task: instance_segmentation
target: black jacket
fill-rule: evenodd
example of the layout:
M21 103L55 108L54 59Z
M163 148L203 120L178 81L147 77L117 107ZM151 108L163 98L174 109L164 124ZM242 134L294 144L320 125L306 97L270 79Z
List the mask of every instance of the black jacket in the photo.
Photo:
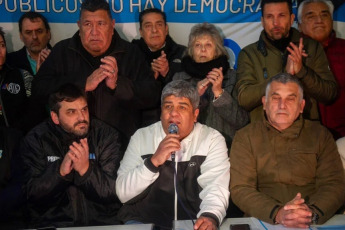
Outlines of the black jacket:
M163 86L163 87L172 80L172 78L176 72L178 72L182 71L181 68L181 60L184 53L186 49L186 47L175 42L173 40L168 34L166 37L166 42L165 46L157 51L153 52L149 49L143 38L137 39L132 40L132 43L137 45L140 49L145 55L146 61L149 67L150 69L153 59L157 59L160 56L162 51L166 52L168 63L169 61L169 71L166 77L161 76L161 74L158 78L158 80L162 82Z
M25 228L23 213L23 209L25 201L24 196L22 192L23 175L22 168L23 168L18 149L19 144L22 137L22 132L12 128L0 127L0 208L0 229L20 229Z
M25 117L25 112L27 104L27 98L25 90L24 83L22 76L19 70L13 68L5 64L0 71L0 122L0 126L13 127L23 129Z
M66 83L73 83L84 89L87 78L95 70L99 67L101 58L110 55L116 58L117 64L119 68L117 86L114 90L110 90L103 80L94 91L88 93L88 103L91 114L121 131L129 139L132 134L137 130L140 125L141 121L139 110L152 107L159 101L159 86L153 77L153 73L147 66L143 56L137 47L124 40L123 41L115 30L111 45L104 55L97 57L92 57L83 47L81 43L78 30L72 38L61 41L54 46L51 53L42 65L33 82L32 89L32 96L39 99L45 99L48 95L56 90L62 85Z
M31 75L34 75L29 61L27 57L27 51L25 45L23 48L17 51L12 52L7 54L7 61L10 65L15 67L19 69L23 69L29 71Z
M168 34L166 38L166 43L164 47L157 51L153 52L149 49L143 38L137 39L132 40L132 43L138 46L145 56L147 65L151 70L151 64L153 60L158 58L161 54L161 51L164 51L166 53L169 64L169 71L166 77L159 75L156 81L160 82L161 86L160 92L166 84L170 82L175 73L181 71L181 59L186 48L185 46L175 43ZM147 109L142 112L142 127L150 125L160 120L160 112L161 114L160 105L160 101L158 101L155 106L151 109Z
M27 50L25 46L24 45L21 49L7 54L7 61L9 64L10 65L16 67L16 68L28 71L33 77L34 75L30 63L27 56ZM48 43L47 47L52 50L52 46Z
M90 166L86 173L82 176L74 171L64 177L61 176L59 171L61 163L69 149L69 145L74 141L78 141L75 136L67 133L59 126L55 124L49 119L30 131L25 138L21 146L21 152L24 164L25 188L27 195L29 212L31 221L31 227L53 226L57 227L91 225L106 225L119 224L117 217L117 213L121 205L116 195L115 188L115 184L117 173L123 154L120 150L120 145L118 139L118 133L115 129L96 119L91 119L89 132L87 136L90 154Z

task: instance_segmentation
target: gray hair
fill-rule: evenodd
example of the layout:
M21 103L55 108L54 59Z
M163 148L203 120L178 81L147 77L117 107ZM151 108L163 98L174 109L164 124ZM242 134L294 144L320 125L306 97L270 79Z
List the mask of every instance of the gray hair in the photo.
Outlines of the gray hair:
M196 39L202 36L207 35L211 37L216 46L215 58L220 57L218 56L226 55L229 59L229 55L228 53L224 47L224 42L222 37L220 33L214 25L209 23L203 22L205 23L198 24L192 27L189 37L188 46L186 52L186 54L190 56L191 57L193 57L193 53L194 45Z
M182 80L176 80L169 83L163 88L161 96L161 105L162 105L165 98L172 95L176 97L184 97L189 99L193 107L193 110L197 109L199 105L200 99L200 97L197 90L195 86L194 86L189 82Z
M297 18L298 16L298 23L301 24L302 22L302 12L305 5L311 3L319 3L317 2L325 3L327 5L332 18L333 18L334 5L333 4L331 0L304 0L306 1L302 1L299 6L298 9Z
M266 101L268 100L268 96L270 89L271 83L274 82L278 82L284 84L290 83L294 83L298 85L300 97L300 101L302 101L303 97L303 87L299 79L287 73L280 73L270 78L266 86L265 97L266 95Z

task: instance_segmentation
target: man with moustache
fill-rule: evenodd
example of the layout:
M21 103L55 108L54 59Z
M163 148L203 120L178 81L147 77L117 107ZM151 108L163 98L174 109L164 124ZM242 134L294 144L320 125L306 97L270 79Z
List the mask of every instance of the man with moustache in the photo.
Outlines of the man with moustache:
M163 88L161 99L161 120L147 127L138 130L132 137L120 166L116 183L116 192L119 198L124 204L119 213L119 217L125 224L146 223L155 223L155 229L172 229L173 220L195 219L194 230L216 230L225 216L229 198L228 188L230 177L228 155L225 139L217 130L197 122L198 110L200 97L195 86L188 82L181 80L177 80L169 83ZM174 123L179 129L172 132L170 127Z
M30 131L25 138L21 147L21 152L23 160L26 180L25 191L28 201L30 227L46 227L50 226L59 227L93 225L104 225L119 224L117 217L117 212L121 205L115 193L116 173L123 154L120 150L119 135L116 130L99 120L90 118L85 92L72 84L62 85L57 92L49 97L50 119L40 124Z
M173 76L176 72L181 71L181 59L186 47L182 45L178 44L170 37L169 33L169 29L168 25L166 21L166 16L165 12L155 8L149 8L139 13L139 22L140 26L139 31L142 38L132 40L132 43L138 45L145 55L148 64L154 72L155 79L162 81L163 83L167 83L171 81Z
M272 224L279 224L292 228L308 228L310 224L322 224L335 214L338 209L344 204L345 196L345 182L343 169L335 142L330 132L316 121L305 120L301 115L305 106L302 84L297 78L286 73L280 73L268 81L265 94L262 98L264 115L261 120L252 123L237 132L233 141L230 154L231 172L230 190L233 202L248 216L252 216Z
M171 81L175 73L181 71L181 59L186 47L176 43L169 34L169 28L166 20L166 13L156 8L148 8L139 13L139 23L140 27L139 30L141 37L140 39L133 39L132 43L137 45L144 54L147 64L153 70L155 79L160 82L163 88L167 83ZM155 108L143 111L143 127L159 121L160 113L160 103L158 102Z
M345 136L345 56L345 39L337 38L336 33L333 28L333 18L332 20L334 6L331 0L305 0L300 5L298 9L298 18L299 28L303 35L311 38L321 43L325 51L332 71L339 86L339 94L335 101L331 104L325 105L320 103L319 107L322 124L329 128L336 139Z
M237 80L236 87L238 90L238 98L239 104L247 110L250 114L251 121L261 120L262 110L261 98L264 94L265 86L271 77L279 73L286 72L300 79L304 88L306 104L303 113L304 118L314 120L319 120L318 107L318 102L325 104L332 102L337 97L337 84L329 67L327 58L321 45L317 42L308 38L302 38L299 32L295 29L291 27L296 16L292 13L292 0L262 0L261 5L262 15L261 22L264 29L261 33L260 37L258 41L242 49L238 58Z
M78 23L79 30L70 38L61 41L55 45L51 53L41 67L37 75L33 81L32 90L32 96L45 105L47 96L54 91L60 86L67 83L71 83L75 84L87 92L89 109L90 114L112 126L120 131L125 139L122 143L126 146L130 137L141 125L141 110L149 108L156 105L159 100L160 86L154 79L152 70L148 67L144 58L138 47L122 39L115 29L115 21L112 17L109 4L106 0L84 0L81 5L80 10L80 15Z

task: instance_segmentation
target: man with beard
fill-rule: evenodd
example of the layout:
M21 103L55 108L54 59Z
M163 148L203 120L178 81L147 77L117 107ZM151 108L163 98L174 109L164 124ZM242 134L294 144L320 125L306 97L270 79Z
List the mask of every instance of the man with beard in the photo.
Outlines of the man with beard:
M21 153L23 157L26 181L25 186L28 202L30 223L31 227L45 227L50 226L59 227L93 225L104 225L119 224L117 217L117 212L121 205L115 193L116 173L123 155L120 149L118 131L96 119L90 119L85 93L71 83L63 86L56 92L49 97L50 119L42 123L29 132L25 138L21 147Z
M263 114L261 100L267 83L271 77L279 73L286 72L296 77L301 81L305 91L305 96L306 104L303 112L304 118L314 120L319 120L317 102L325 104L332 102L337 97L337 84L328 65L328 61L321 44L311 39L301 37L300 33L295 29L291 27L296 16L292 13L292 0L262 0L261 5L262 13L261 22L264 29L261 33L260 37L258 41L244 48L240 53L238 59L237 79L238 99L240 105L250 112L251 121L259 120Z
M121 38L115 28L115 21L112 17L109 1L103 0L84 0L80 7L80 16L77 24L79 29L72 37L61 41L55 45L51 53L41 67L32 84L32 96L39 104L38 109L44 108L47 96L58 89L62 84L73 83L87 92L89 109L90 114L119 130L124 137L122 142L124 147L128 144L128 140L141 125L141 110L151 108L159 102L160 85L155 81L152 70L147 66L144 58L138 47L129 43Z

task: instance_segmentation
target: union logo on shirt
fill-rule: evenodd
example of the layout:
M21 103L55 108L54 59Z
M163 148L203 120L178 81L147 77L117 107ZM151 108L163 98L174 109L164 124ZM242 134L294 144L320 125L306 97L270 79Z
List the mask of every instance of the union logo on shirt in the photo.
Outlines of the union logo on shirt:
M18 94L20 91L20 85L15 83L8 83L6 87L8 92L12 93L13 94Z

